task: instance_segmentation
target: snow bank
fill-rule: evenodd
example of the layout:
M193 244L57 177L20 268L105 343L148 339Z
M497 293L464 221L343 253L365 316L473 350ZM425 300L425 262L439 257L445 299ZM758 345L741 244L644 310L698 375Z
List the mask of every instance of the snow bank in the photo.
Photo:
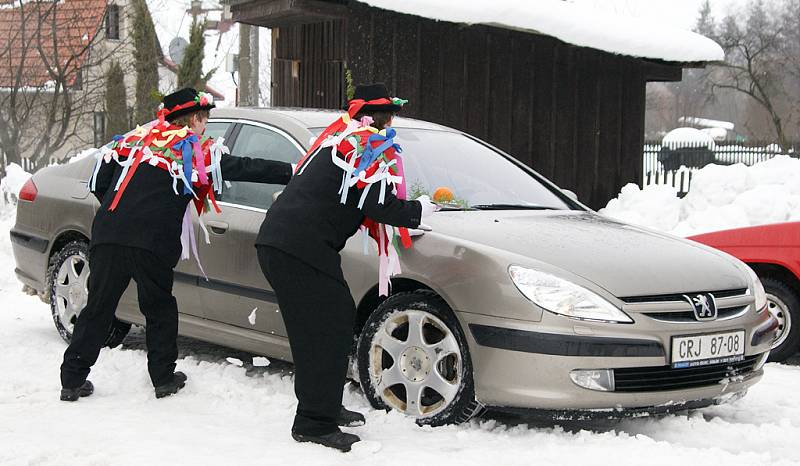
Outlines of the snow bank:
M433 19L458 23L482 24L543 34L554 37L571 44L588 47L616 54L678 62L722 61L725 53L715 41L692 32L667 26L659 21L621 16L558 0L521 1L517 0L493 0L489 6L486 2L473 0L360 0L364 3L379 8Z
M625 222L657 229L681 236L686 236L725 229L788 221L800 221L800 159L780 155L748 167L742 163L728 166L708 165L694 173L690 191L683 199L677 198L677 190L669 186L648 186L643 190L633 184L623 187L618 197L610 201L599 213Z
M2 193L2 204L16 204L19 192L22 187L32 175L24 170L21 166L15 163L12 163L6 166L6 176L0 180L0 193Z

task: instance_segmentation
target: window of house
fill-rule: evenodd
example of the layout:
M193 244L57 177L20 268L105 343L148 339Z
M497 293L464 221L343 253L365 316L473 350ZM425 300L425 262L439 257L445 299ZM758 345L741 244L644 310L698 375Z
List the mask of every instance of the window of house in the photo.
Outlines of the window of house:
M120 9L118 5L111 4L107 6L106 21L106 39L120 39Z
M94 146L99 147L105 143L105 136L106 120L104 112L94 112L93 116L93 120Z

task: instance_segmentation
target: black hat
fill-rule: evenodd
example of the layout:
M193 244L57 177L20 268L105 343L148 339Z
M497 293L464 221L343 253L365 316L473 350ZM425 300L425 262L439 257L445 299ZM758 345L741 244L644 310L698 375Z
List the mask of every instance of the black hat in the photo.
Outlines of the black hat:
M183 88L163 97L163 108L165 112L165 119L171 121L181 116L201 110L209 110L216 107L212 95L204 92L199 92L192 88Z
M380 99L387 99L390 103L374 104L366 104L362 106L360 112L388 111L395 112L399 112L407 101L402 99L390 97L389 91L384 83L375 83L371 84L360 84L356 87L353 98L343 108L347 110L351 101L360 99L367 102Z

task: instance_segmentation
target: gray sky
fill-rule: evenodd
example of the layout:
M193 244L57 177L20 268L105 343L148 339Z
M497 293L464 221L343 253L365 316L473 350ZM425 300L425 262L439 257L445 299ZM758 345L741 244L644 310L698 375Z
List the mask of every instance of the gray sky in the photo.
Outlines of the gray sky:
M698 11L704 0L567 0L573 3L586 5L601 10L611 11L620 14L654 20L684 29L690 29L694 26ZM731 5L746 4L748 0L711 0L712 12L714 17L719 18L724 17ZM769 3L777 0L765 0Z

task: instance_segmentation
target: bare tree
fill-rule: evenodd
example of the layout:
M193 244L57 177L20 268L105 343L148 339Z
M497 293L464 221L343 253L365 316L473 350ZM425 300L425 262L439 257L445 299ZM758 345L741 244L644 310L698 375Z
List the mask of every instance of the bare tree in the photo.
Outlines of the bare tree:
M96 3L83 0L42 0L34 2L15 0L12 8L3 10L0 20L9 32L7 36L0 38L0 149L5 153L6 161L20 163L23 156L27 156L35 163L45 161L71 138L85 138L86 131L80 131L83 125L91 124L91 114L103 108L104 84L103 79L89 79L94 75L103 75L102 65L126 44L122 40L110 46L98 46L102 40L103 12L96 11Z
M757 0L748 5L744 15L730 15L724 18L723 23L707 33L721 45L726 53L726 61L709 74L709 79L714 90L730 90L746 95L766 111L779 144L787 150L790 144L786 132L786 122L792 119L792 107L783 104L792 99L792 94L786 90L784 75L784 62L780 59L786 38L786 25L778 12L768 11L762 0Z

